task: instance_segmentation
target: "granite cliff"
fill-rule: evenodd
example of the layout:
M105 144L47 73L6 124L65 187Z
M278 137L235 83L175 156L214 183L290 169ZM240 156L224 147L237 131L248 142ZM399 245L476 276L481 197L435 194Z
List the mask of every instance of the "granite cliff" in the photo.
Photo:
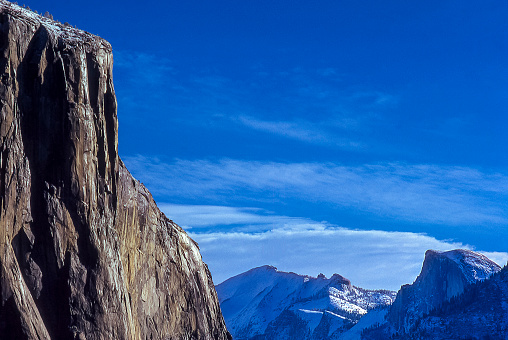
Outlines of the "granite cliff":
M506 339L506 324L503 320L507 314L506 303L507 292L506 281L506 268L503 272L498 265L483 255L469 250L458 249L444 252L428 250L420 273L413 284L403 285L397 294L396 299L387 312L385 320L362 332L362 339L366 340L397 339Z
M489 279L472 284L466 287L464 293L435 309L420 319L415 326L412 339L508 339L508 268L506 265L502 270L492 275ZM399 339L405 339L410 338L402 334Z
M113 56L110 44L101 38L53 21L5 1L0 0L0 322L0 334L6 339L229 339L212 280L206 265L202 261L197 244L178 226L160 212L147 189L131 176L117 154L117 106L112 77Z
M413 284L402 286L387 316L387 320L393 325L398 332L410 333L415 321L423 315L440 306L446 301L463 293L466 286L473 283L484 280L501 269L498 265L483 255L469 250L458 249L445 252L430 250L426 252L421 272Z

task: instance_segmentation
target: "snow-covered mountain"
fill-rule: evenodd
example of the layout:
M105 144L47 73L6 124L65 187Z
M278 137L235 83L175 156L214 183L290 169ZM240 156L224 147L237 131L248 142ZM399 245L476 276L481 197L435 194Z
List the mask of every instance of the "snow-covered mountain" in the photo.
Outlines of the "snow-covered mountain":
M412 285L405 285L399 290L396 300L392 306L388 315L388 319L394 326L397 331L409 332L416 319L438 307L444 302L462 293L467 285L479 280L483 280L501 269L497 264L481 254L472 251L459 249L445 252L430 250L426 252L421 272Z
M224 317L228 328L235 340L263 340L292 339L333 340L426 339L508 339L508 267L502 269L495 263L479 253L460 249L444 252L430 250L426 252L421 272L412 285L403 285L397 294L390 291L372 291L352 286L350 281L337 274L328 279L323 275L313 277L278 271L275 267L267 266L256 268L229 279L216 287Z
M411 332L412 339L426 339L430 338L437 339L508 339L508 267L505 266L501 271L493 275L488 279L466 287L464 293L439 307L420 319ZM408 337L400 337L403 339Z
M390 305L394 300L396 293L392 291L382 290L372 291L353 286L349 280L337 274L328 279L322 273L317 277L313 277L278 271L274 266L264 266L253 269L229 279L216 287L221 307L228 329L235 340L254 339L336 339L343 333L354 325L359 319L369 311L377 307Z
M452 339L457 337L443 337L439 335L433 336L427 331L432 328L441 329L437 325L441 323L457 329L461 327L450 326L450 322L456 325L459 319L452 321L453 318L437 311L453 302L456 307L456 301L463 299L484 307L493 313L492 317L495 321L495 315L506 318L508 307L506 300L508 293L508 287L498 278L499 284L489 285L495 278L494 274L500 272L501 268L495 263L483 255L472 251L459 249L445 252L441 252L430 250L426 252L421 272L412 285L403 285L397 294L396 299L390 308L382 325L366 334L365 339L383 339L393 337L399 339L419 339L420 334L422 339ZM501 300L496 302L494 298L480 300L478 293L473 294L471 289L477 285L497 287L501 291L495 294ZM472 320L483 318L485 323L493 323L479 313L471 313L462 320L463 335L468 337L468 317L471 326ZM492 292L483 291L483 296L491 296ZM433 313L440 316L428 319ZM460 307L456 312L461 314ZM499 308L493 312L497 304ZM482 309L478 307L474 307L478 311ZM426 319L426 323L421 322Z

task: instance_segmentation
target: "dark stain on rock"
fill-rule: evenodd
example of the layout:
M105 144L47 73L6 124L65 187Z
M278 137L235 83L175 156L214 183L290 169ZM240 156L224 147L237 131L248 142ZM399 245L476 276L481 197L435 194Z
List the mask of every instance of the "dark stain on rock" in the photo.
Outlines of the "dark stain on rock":
M109 43L88 33L51 21L5 1L0 0L0 291L0 335L19 339L232 339L226 329L210 274L202 260L197 246L178 225L167 219L159 210L147 189L132 177L118 156L118 135L117 106L112 77L112 51Z

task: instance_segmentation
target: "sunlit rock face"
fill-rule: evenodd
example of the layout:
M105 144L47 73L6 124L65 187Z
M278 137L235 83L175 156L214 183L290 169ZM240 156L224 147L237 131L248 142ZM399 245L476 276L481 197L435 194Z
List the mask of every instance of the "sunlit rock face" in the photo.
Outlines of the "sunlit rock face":
M147 189L131 176L118 156L117 106L112 77L113 58L111 46L101 38L42 17L30 11L0 0L0 226L0 335L6 339L223 339L231 338L225 326L209 271L202 260L197 246L178 225L167 219L159 210Z

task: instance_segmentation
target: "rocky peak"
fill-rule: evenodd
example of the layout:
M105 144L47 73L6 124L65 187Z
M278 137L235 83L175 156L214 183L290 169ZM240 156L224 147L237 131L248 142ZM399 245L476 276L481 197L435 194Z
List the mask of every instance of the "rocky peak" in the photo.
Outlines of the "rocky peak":
M351 281L348 279L340 275L335 273L335 275L334 273L330 279L330 282L334 285L342 285L351 286Z
M469 250L458 249L445 252L430 250L426 252L421 272L413 284L402 286L397 295L388 315L388 319L394 324L396 329L408 332L416 319L438 307L444 302L462 293L467 285L474 282L484 280L501 269L498 265L483 255Z
M239 339L330 339L333 332L337 337L354 323L370 309L391 304L395 296L395 292L387 291L372 291L353 286L349 280L336 273L329 280L322 274L314 277L279 271L274 267L266 266L252 269L227 280L217 286L217 290L223 311L228 327L234 336Z
M443 252L432 250L427 250L421 274L419 278L423 280L426 275L432 275L432 270L439 267L438 263L450 261L455 264L457 268L461 271L463 277L469 284L480 280L484 280L500 270L500 266L483 255L473 251L461 249L454 250Z
M474 284L467 286L463 294L447 303L420 319L415 326L413 334L425 334L427 338L440 339L508 339L508 267L505 267L485 280L481 280Z
M0 0L0 202L0 335L10 339L227 339L229 335L225 327L209 271L201 259L197 245L183 230L160 212L148 190L130 175L117 154L118 135L117 105L113 83L111 46L103 39L43 17L6 1Z

